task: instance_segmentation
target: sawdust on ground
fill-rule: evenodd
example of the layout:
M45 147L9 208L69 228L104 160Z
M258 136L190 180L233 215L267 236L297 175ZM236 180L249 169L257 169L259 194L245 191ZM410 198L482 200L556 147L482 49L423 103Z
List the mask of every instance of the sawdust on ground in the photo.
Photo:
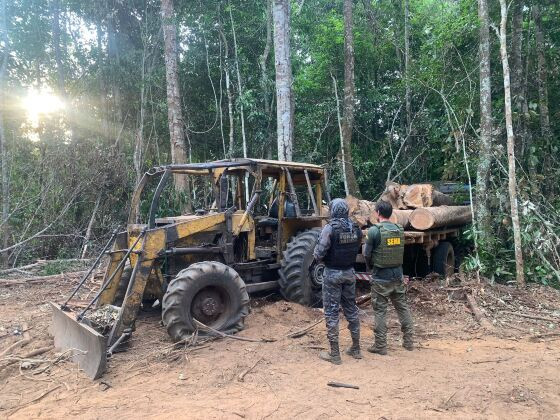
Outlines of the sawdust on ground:
M381 356L365 352L362 361L343 356L343 365L335 366L318 359L317 354L327 344L322 323L300 338L287 338L288 333L304 328L322 317L322 311L276 300L274 296L255 300L241 336L277 339L268 343L243 342L229 339L207 342L198 347L175 348L160 325L158 311L142 312L129 350L111 357L107 374L97 382L87 379L72 362L57 359L54 350L37 357L52 361L34 366L16 362L8 367L0 360L0 417L21 418L58 418L73 416L89 419L109 416L174 418L245 418L250 419L317 418L560 418L560 347L557 334L560 323L520 317L506 312L548 314L541 318L560 319L560 299L557 291L537 286L524 293L505 286L469 288L495 329L482 331L470 313L461 295L465 288L429 281L411 283L409 295L416 327L418 349L410 353L401 347L399 326L392 310L389 325L389 355ZM0 352L22 337L13 335L13 330L27 324L32 342L14 353L21 354L53 344L47 332L50 321L49 299L59 301L78 279L69 275L52 282L0 288ZM372 311L368 304L361 309L363 347L372 342ZM332 388L326 385L330 380L356 385L359 389ZM344 348L351 342L343 320L341 326L341 343Z

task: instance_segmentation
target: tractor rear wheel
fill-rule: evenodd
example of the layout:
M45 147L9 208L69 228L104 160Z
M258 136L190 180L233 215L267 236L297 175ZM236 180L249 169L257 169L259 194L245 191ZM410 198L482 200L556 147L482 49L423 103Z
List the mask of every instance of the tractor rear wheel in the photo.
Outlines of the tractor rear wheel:
M197 328L194 319L216 330L227 332L236 332L244 328L244 319L249 313L249 296L244 282L235 270L219 262L206 261L193 264L183 270L170 282L162 301L162 320L170 336L177 341L183 339L193 333Z
M322 264L314 264L313 251L319 237L321 229L317 228L299 233L288 243L281 262L281 267L279 271L279 283L281 293L286 300L313 307L320 307L322 304L322 279L324 267Z
M453 247L451 243L447 241L441 241L435 248L433 252L433 271L447 278L453 275L455 270L455 256Z

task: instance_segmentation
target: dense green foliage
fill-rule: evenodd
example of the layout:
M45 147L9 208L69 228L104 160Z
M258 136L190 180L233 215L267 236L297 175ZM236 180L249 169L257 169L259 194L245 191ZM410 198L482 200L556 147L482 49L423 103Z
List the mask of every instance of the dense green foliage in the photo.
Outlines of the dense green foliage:
M11 265L39 257L79 257L95 204L100 203L93 221L90 254L99 248L115 227L124 225L131 192L138 179L138 172L170 161L163 40L158 0L105 1L61 0L7 0L6 29L8 43L2 40L2 49L8 52L2 108L7 175L9 212L2 225L2 248L7 248L46 229L40 235L3 253L5 263ZM411 0L411 75L413 129L407 136L404 102L404 15L401 0L355 0L354 24L357 100L353 142L353 162L363 197L376 200L389 177L403 183L447 180L468 183L467 164L474 184L478 157L479 94L478 89L478 17L476 0ZM174 2L179 32L180 78L189 159L196 162L226 157L229 127L224 71L230 70L234 103L234 155L241 156L241 127L239 105L244 104L249 156L274 158L276 152L273 44L266 59L264 75L259 64L267 41L266 0ZM521 138L517 141L526 272L529 280L551 283L558 282L560 269L559 246L558 158L559 104L555 99L560 93L560 55L554 46L560 44L560 7L553 2L539 1L542 5L552 139L543 138L540 126L532 0L523 2L523 61L526 66L532 145ZM294 159L329 165L334 195L344 192L339 161L340 143L333 78L341 91L344 74L342 0L292 1L292 57L295 99ZM496 248L480 250L480 260L466 260L471 269L480 265L484 274L505 280L511 279L513 253L508 210L502 73L496 36L492 38L493 95L496 142L489 200L494 211ZM40 114L34 124L25 100L31 88L60 95L66 106L57 112ZM240 97L235 73L232 20L235 26L243 91ZM499 2L489 0L492 21L499 22ZM60 39L57 46L53 16L58 4ZM136 155L141 167L135 172L134 161L138 138L142 153ZM521 118L519 110L513 110L517 129ZM224 39L229 49L226 62Z

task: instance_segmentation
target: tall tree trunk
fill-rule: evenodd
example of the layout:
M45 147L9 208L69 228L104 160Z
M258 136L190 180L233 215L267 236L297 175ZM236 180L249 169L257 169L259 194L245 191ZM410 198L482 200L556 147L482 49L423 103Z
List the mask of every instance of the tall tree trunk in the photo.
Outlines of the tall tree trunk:
M143 137L144 131L145 109L146 102L145 97L146 71L146 56L147 52L146 50L147 46L145 45L142 53L141 70L140 99L140 112L137 131L135 138L135 146L133 156L133 160L136 176L136 185L138 185L143 175L143 157L144 141Z
M499 33L500 43L500 52L502 61L504 88L505 113L507 137L508 165L508 181L511 211L512 224L514 236L514 244L516 263L516 279L519 287L525 287L524 269L520 228L520 224L518 210L517 193L516 170L515 153L514 149L515 145L515 139L513 129L511 96L509 63L507 51L507 7L506 0L500 0L501 20Z
M259 63L261 71L261 78L260 82L262 91L265 119L266 117L265 138L266 140L264 146L268 152L272 147L271 115L271 109L269 97L269 88L267 68L267 63L272 43L272 0L266 0L267 4L266 9L266 43L262 54L259 58Z
M222 55L223 47L223 43L220 35L219 42L219 67L220 71L219 90L219 108L220 130L222 142L224 160L227 158L227 150L224 132L223 113L222 100L223 102L223 81L224 65Z
M405 49L405 104L406 108L407 130L408 135L410 136L412 120L411 101L411 94L409 76L410 78L410 38L409 5L409 0L404 0L404 19Z
M64 69L63 67L60 40L60 4L59 0L52 0L52 35L53 47L55 54L55 60L57 68L57 89L59 95L64 96L65 92L65 84Z
M180 90L178 72L178 59L176 33L175 19L173 7L173 0L161 0L161 7L164 42L164 49L166 73L168 116L168 122L170 135L171 151L171 159L173 164L183 164L187 163L185 148L183 116L182 117ZM188 179L185 175L174 174L174 184L175 190L179 193L188 193L188 204L190 204L190 195Z
M1 233L2 249L8 248L9 236L9 225L10 197L8 173L8 159L6 147L6 139L4 125L4 118L3 111L5 108L5 80L7 67L10 51L10 47L7 28L6 0L0 0L0 36L4 46L0 66L0 157L2 185L1 184L2 194L1 227ZM3 265L7 265L7 254L3 254L2 259Z
M88 224L84 238L81 256L82 259L85 259L88 249L92 231L93 226L98 211L102 196L102 190L99 190L98 194L92 213L90 220Z
M248 157L247 152L247 145L245 127L244 113L243 96L243 89L242 85L240 72L238 50L236 34L232 11L231 5L229 11L232 30L233 39L234 43L234 50L237 80L238 84L238 95L241 124L242 138L243 157L246 158Z
M541 130L541 134L545 143L545 149L548 153L552 144L552 133L550 125L548 101L548 91L547 72L545 54L545 45L544 36L542 28L541 8L537 1L533 6L533 14L535 25L535 35L537 55L537 64L538 68L537 75L539 99L539 110Z
M230 73L229 50L229 46L227 38L223 30L222 20L220 16L219 27L219 32L224 44L224 72L225 78L226 90L228 101L229 132L228 136L229 140L228 150L227 157L232 159L234 151L234 128L233 99L233 95L231 85Z
M476 217L477 229L480 233L480 246L491 254L493 247L492 223L490 215L490 207L488 193L488 187L490 171L492 162L493 128L491 91L490 48L489 26L490 26L487 0L478 0L479 28L479 55L480 65L479 69L480 85L480 138L479 161L477 171L476 196Z
M348 189L350 194L357 197L361 196L354 172L351 153L352 135L354 120L355 96L354 57L353 33L352 0L344 0L343 12L344 18L344 91L343 108L342 131L343 141L342 152L342 157L345 162L345 171L344 175L347 181Z
M347 172L346 167L346 160L344 152L345 152L343 131L342 124L342 118L340 114L340 103L338 94L337 81L335 77L331 74L335 96L336 103L337 119L339 131L341 152L341 158L344 188L346 196L350 196L350 192L348 184L348 179L346 175Z
M97 64L98 68L97 71L99 94L99 102L101 122L101 132L104 140L107 141L109 137L109 133L108 114L106 93L104 77L103 71L104 65L102 39L103 39L103 35L101 19L99 19L97 23L97 58Z
M240 72L238 50L236 34L232 11L231 4L229 10L232 32L234 43L234 49L236 69L236 73L238 85L238 95L241 124L243 157L248 158L247 144L245 128L244 112L243 97L243 90ZM249 185L249 176L246 172L245 179L245 201L248 205L249 201L249 196L250 192L248 187Z
M512 32L512 38L511 45L513 65L512 84L512 92L515 99L515 110L519 116L518 131L519 133L517 145L522 157L528 156L528 167L530 175L534 173L534 169L533 160L530 155L530 150L532 143L532 135L529 129L529 117L523 57L522 51L523 47L523 0L515 0L513 11Z
M109 11L109 15L107 19L107 51L110 68L109 78L110 82L110 87L113 98L113 110L115 118L114 131L112 134L117 140L118 136L118 127L122 121L121 94L117 73L120 68L120 57L114 20L114 16Z
M290 0L274 0L273 10L274 32L275 65L276 73L276 96L277 118L277 137L278 159L282 161L292 161L293 155L293 124L294 116L292 84L293 83L291 63L290 38L290 21L291 9Z

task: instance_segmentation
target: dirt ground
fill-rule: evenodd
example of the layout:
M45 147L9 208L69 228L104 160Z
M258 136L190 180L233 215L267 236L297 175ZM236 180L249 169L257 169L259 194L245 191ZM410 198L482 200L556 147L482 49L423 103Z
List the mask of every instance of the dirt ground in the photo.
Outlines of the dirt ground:
M280 301L274 296L254 300L242 337L276 339L272 342L248 342L229 339L216 340L189 347L173 345L159 323L159 313L154 310L141 313L130 349L111 358L106 376L92 382L72 363L51 350L35 357L32 362L13 359L37 349L51 346L49 300L60 301L79 276L69 274L53 280L0 287L0 354L16 341L29 338L31 343L0 355L0 418L60 418L65 417L96 418L119 417L268 419L281 418L358 418L381 419L410 418L560 418L560 321L560 296L557 291L537 286L523 292L507 287L441 285L437 280L415 281L410 284L409 295L416 328L417 350L408 353L401 346L399 325L392 310L389 325L389 355L381 356L365 352L362 361L343 356L343 365L335 366L317 359L320 348L327 347L323 322L301 338L287 338L289 333L306 327L322 317L322 311ZM372 343L372 310L367 303L361 310L363 347ZM464 299L465 289L473 295L490 327L482 329L475 320ZM356 385L360 389L345 389L326 386L330 380ZM343 347L350 345L349 333L341 321L341 342Z

